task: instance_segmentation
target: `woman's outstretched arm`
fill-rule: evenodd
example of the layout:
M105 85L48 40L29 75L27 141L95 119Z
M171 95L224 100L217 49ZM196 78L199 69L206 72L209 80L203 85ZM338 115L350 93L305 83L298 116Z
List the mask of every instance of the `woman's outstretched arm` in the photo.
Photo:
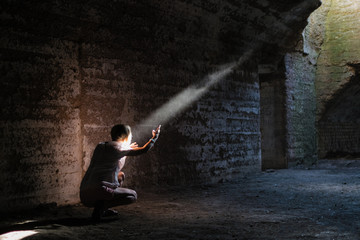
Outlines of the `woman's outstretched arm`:
M130 146L132 149L124 151L125 152L125 156L134 156L139 155L145 153L151 149L158 138L159 137L161 125L159 125L157 129L152 131L152 138L150 138L148 142L143 145L142 147L137 147L139 146L135 143L132 143Z

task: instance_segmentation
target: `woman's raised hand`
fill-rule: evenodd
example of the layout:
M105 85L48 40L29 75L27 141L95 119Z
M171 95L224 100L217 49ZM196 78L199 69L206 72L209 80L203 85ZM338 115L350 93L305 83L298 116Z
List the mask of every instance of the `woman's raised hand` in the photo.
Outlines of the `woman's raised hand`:
M159 125L156 130L152 130L153 139L154 137L158 137L157 136L155 136L160 134L160 131L161 125Z

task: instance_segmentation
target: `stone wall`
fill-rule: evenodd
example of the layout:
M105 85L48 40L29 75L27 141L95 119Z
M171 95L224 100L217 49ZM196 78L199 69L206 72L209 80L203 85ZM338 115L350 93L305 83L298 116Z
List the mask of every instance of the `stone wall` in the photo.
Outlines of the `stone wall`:
M321 6L314 11L308 18L308 24L302 33L295 50L286 54L284 60L286 68L286 114L287 124L286 128L287 136L287 146L286 157L290 163L303 164L310 165L316 163L318 156L318 149L316 115L317 107L316 76L318 57L322 50L322 46L326 35L326 28L325 24L330 9L331 1L322 1Z
M0 133L1 149L1 171L0 178L3 184L0 190L0 204L3 211L16 206L21 207L43 203L56 202L60 199L61 204L77 203L79 182L82 174L81 161L82 151L80 110L78 104L78 99L81 89L79 78L80 72L78 59L79 45L73 40L68 39L65 35L75 31L70 24L61 25L59 15L47 13L43 8L34 8L29 3L17 4L11 0L11 4L2 3L1 22L1 95Z
M359 34L360 36L360 28L358 27L359 19L360 5L358 1L353 1L347 0L343 1L337 0L323 2L330 2L330 8L328 12L325 24L326 30L324 42L321 47L321 53L318 60L317 77L316 87L317 91L318 111L320 115L325 112L326 104L336 93L340 89L350 80L354 73L349 70L347 64L354 64L359 63L360 47Z
M359 97L357 93L359 86L359 59L358 55L359 47L359 30L357 26L359 9L357 1L331 1L323 0L320 8L313 12L308 20L308 24L303 33L303 38L294 52L287 54L285 58L285 63L287 70L287 78L286 82L287 88L287 156L289 161L315 163L317 155L321 158L329 156L333 157L359 154L356 145L360 138L358 134L359 122Z
M359 26L360 18L360 1L347 1L333 0L324 2L329 8L326 19L324 23L325 29L325 37L317 63L316 82L317 104L317 114L319 137L319 157L325 157L336 152L346 155L359 153L358 147L353 144L359 141L360 137L358 130L360 126L359 121L360 98L358 91L360 88L359 80L360 64L360 30ZM328 130L333 131L328 134ZM349 131L350 128L355 131ZM345 136L346 132L349 135Z
M359 123L343 122L344 123L320 122L319 125L319 155L325 158L333 158L354 157L358 157L360 152L360 130Z
M0 136L1 148L0 178L2 182L0 203L1 209L9 209L33 206L43 203L69 204L78 202L78 188L82 177L88 166L93 149L99 141L109 140L109 130L114 123L125 123L135 126L156 109L192 84L196 83L209 73L215 71L219 65L236 61L245 53L252 53L251 57L218 84L214 86L199 100L164 124L162 134L155 148L147 155L129 159L125 168L128 187L141 187L157 184L186 184L200 182L216 182L238 177L248 172L258 171L260 167L259 94L256 56L264 44L277 44L282 48L288 47L287 42L304 27L307 16L318 5L317 1L272 2L264 1L161 1L66 1L53 0L35 4L30 1L1 1L0 39L1 103ZM139 126L148 129L150 135L138 140L136 131L133 138L142 145L151 134L151 126Z
M315 78L315 65L309 61L309 56L304 56L304 53L298 52L288 53L285 57L286 73L286 79L285 83L286 87L286 117L287 121L286 125L287 133L287 147L286 158L291 162L298 164L311 164L317 161L316 123L315 119L316 111Z
M224 12L219 12L220 3L204 2L199 5L179 2L164 2L159 6L136 3L114 3L112 14L97 8L98 23L89 18L89 25L82 34L88 37L79 49L81 72L81 117L83 128L83 170L87 169L93 148L99 141L108 139L107 135L111 125L120 122L125 122L141 130L148 129L148 134L142 139L137 138L140 134L134 132L134 140L143 145L151 135L151 126L137 126L141 121L187 87L201 80L209 73L215 71L218 65L238 59L245 50L243 44L232 45L236 38L242 39L240 35L231 28L239 19L223 19L232 6L227 4L221 5ZM235 176L253 169L260 169L259 160L258 100L259 96L256 69L249 64L245 70L239 69L241 74L233 74L180 114L173 117L168 123L158 122L163 124L161 137L155 149L145 156L128 159L124 170L127 175L126 187L142 187L155 184L187 184L197 182L215 182ZM109 39L98 39L99 35L93 33L92 27L102 25L102 35ZM210 24L215 27L206 28Z

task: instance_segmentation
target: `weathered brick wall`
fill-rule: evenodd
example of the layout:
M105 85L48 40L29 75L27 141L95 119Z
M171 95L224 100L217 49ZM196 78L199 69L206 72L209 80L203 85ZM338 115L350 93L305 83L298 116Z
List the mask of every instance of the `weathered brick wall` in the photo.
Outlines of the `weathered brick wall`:
M210 72L215 71L217 65L237 60L245 50L241 44L233 45L235 39L240 37L232 28L240 19L222 19L228 14L231 5L209 2L199 5L179 2L164 2L160 5L150 5L138 3L124 2L112 5L112 14L99 8L97 14L99 21L95 22L89 17L89 27L82 34L89 37L79 50L82 75L81 113L82 117L84 145L83 170L87 169L93 148L99 141L108 139L108 132L112 124L122 122L141 128L148 128L148 133L145 139L138 139L136 131L133 138L142 145L151 135L151 129L147 126L137 126L139 122L188 86L200 80ZM198 181L213 182L229 178L254 169L260 169L259 162L258 100L259 96L256 67L248 65L245 70L240 69L241 74L233 74L226 81L222 82L183 113L164 125L161 137L155 149L147 155L128 159L124 170L127 174L126 186L130 187L154 184L184 184ZM91 29L98 25L102 28L101 35ZM109 40L97 39L105 35ZM209 23L215 27L208 28ZM219 12L219 7L225 12Z
M307 1L294 11L289 11L302 1L274 3L247 1L161 1L91 1L87 2L54 0L35 4L30 1L1 1L1 37L1 110L0 129L1 152L0 177L2 181L0 205L3 209L19 206L25 207L43 203L55 202L62 204L78 202L78 189L82 176L87 168L94 147L100 141L109 140L109 132L112 125L121 122L134 126L156 109L188 86L200 80L219 65L237 60L244 53L253 48L257 50L264 42L286 44L304 23L306 17L316 5L317 1ZM144 156L129 159L124 170L127 174L127 186L144 186L154 184L181 184L199 182L215 182L235 177L248 172L260 169L259 94L256 57L252 56L251 60L231 74L185 111L164 125L162 135L153 151ZM136 131L133 138L141 144L148 139L137 139ZM280 14L290 12L285 19Z
M319 137L318 141L319 147L319 155L323 157L330 158L339 158L357 155L358 156L360 152L360 128L358 123L340 123L324 122L320 122L318 128L319 126Z
M286 88L287 142L287 158L290 162L297 163L312 164L316 162L318 157L318 146L317 137L318 137L316 112L318 106L316 86L317 81L316 74L318 70L318 61L319 55L323 50L323 45L327 32L326 22L331 5L331 1L322 1L321 6L314 11L308 18L308 24L302 33L302 37L299 41L295 52L290 52L285 56L286 74Z
M15 206L21 207L40 203L57 202L61 195L61 203L77 203L79 182L82 173L80 158L82 154L80 110L76 105L76 100L80 92L78 54L78 45L73 41L57 37L72 30L71 26L61 27L57 22L58 16L52 14L51 22L44 20L50 17L42 8L33 8L25 2L15 6L2 2L0 43L1 49L1 89L0 140L1 144L0 157L0 177L2 184L0 188L0 204L2 210L8 210Z
M309 57L304 57L304 53L294 52L295 53L290 53L285 56L286 74L286 79L285 83L286 87L286 117L287 121L286 125L287 133L287 153L286 153L288 161L299 163L311 164L316 162L317 158L316 129L316 119L315 121L316 109L315 80L315 66L309 61Z
M255 66L248 65L246 70L238 69L234 72L225 80L215 87L199 101L177 121L176 125L183 141L180 147L185 154L185 158L181 160L180 166L184 168L182 174L185 175L175 179L186 179L186 173L191 173L187 166L193 166L197 176L195 176L203 181L212 183L237 177L241 174L260 170L260 155L259 90L258 79ZM167 175L167 179L171 179L171 173L167 172L167 166L165 165L162 170L161 175Z

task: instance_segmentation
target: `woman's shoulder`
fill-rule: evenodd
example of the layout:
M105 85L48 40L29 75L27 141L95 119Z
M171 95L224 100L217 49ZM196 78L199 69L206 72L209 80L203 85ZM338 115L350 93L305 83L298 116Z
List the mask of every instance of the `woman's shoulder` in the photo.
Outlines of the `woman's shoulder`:
M110 142L106 142L102 143L106 146L105 147L113 148L117 150L122 151L129 150L129 147L124 144L120 142L114 141L108 141Z
M102 150L104 150L110 148L117 148L116 142L115 142L109 141L111 142L99 142L96 147L95 149Z
M114 141L103 141L105 142L100 142L96 145L99 146L117 146L118 144L118 142Z

